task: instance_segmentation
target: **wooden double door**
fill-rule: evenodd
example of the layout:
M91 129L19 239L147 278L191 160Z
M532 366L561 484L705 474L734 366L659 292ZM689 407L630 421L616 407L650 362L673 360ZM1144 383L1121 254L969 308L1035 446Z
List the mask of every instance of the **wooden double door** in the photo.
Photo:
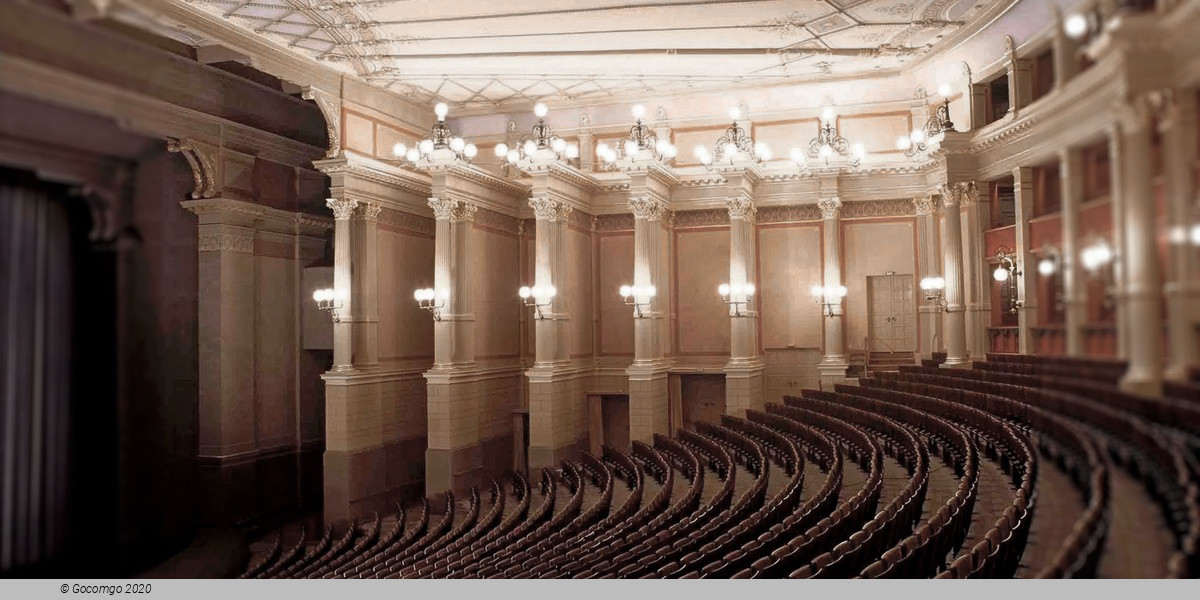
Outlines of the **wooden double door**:
M889 274L867 277L869 326L869 352L911 352L915 350L916 328L916 319L913 284L913 274Z

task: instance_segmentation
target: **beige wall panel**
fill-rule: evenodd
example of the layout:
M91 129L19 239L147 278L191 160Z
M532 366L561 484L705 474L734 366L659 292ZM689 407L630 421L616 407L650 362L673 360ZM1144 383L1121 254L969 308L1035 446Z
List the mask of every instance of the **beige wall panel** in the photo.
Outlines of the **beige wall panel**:
M295 348L296 344L295 309L296 298L294 260L256 256L256 275L257 294L255 378L256 434L259 449L294 443L296 422L295 417Z
M633 272L633 233L597 235L599 258L599 316L600 354L632 356L634 351L633 324L632 309L624 304L618 293L621 284L632 284Z
M344 135L346 148L368 154L373 154L375 134L373 121L356 113L344 111Z
M901 136L907 136L912 129L911 116L907 113L894 113L889 114L854 116L842 117L838 119L839 133L853 144L862 144L868 153L897 153L896 146L896 139Z
M593 337L592 320L594 300L593 296L592 239L589 232L568 228L566 232L568 289L567 294L571 319L567 334L567 347L569 355L575 358L592 355Z
M395 231L381 226L378 234L379 296L379 351L381 363L419 359L433 359L433 324L429 312L419 309L412 297L413 290L433 285L434 239Z
M807 144L818 132L818 122L816 118L793 121L784 121L772 123L755 124L753 128L753 137L756 142L762 142L768 144L774 155L780 158L787 158L791 148L795 147L807 151Z
M711 152L715 141L722 136L728 124L718 127L699 129L677 130L673 132L674 144L678 150L678 156L673 164L680 165L698 164L694 156L694 150L696 146L703 146Z
M522 238L521 251L523 255L520 273L520 281L518 286L533 286L536 282L535 268L536 264L536 247L535 238L527 228L526 235ZM524 324L524 347L521 352L526 356L532 357L536 354L535 308L526 308L522 305Z
M728 309L717 294L719 284L728 280L729 270L730 236L728 228L697 230L677 230L675 237L676 250L677 324L676 340L678 355L729 355L730 335Z
M427 422L426 397L427 384L423 376L417 375L400 380L391 380L382 382L381 414L382 438L384 443L407 439L425 437Z
M820 230L816 225L802 226L763 226L758 229L759 259L759 304L763 348L820 348L822 344L822 325L820 307L813 302L809 290L812 285L822 282L822 260Z
M474 231L475 239L473 246L474 260L472 267L474 280L475 341L476 357L485 360L491 358L517 358L520 352L519 331L520 310L524 310L517 294L519 286L518 240L516 236L476 227Z
M845 301L846 319L845 325L847 349L862 349L868 330L867 276L884 274L889 271L902 275L915 273L915 237L913 220L909 219L902 221L878 222L844 222L843 237L843 266L844 280L849 292Z

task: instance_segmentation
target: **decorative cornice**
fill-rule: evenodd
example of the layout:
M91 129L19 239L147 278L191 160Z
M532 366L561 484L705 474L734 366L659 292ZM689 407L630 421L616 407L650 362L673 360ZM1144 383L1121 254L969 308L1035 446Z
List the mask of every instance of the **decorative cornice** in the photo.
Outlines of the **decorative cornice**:
M817 201L817 206L823 219L836 219L842 208L842 203L838 197L830 197L828 198L822 198Z
M500 177L473 165L455 163L441 168L457 177L474 182L511 196L520 197L526 197L531 193L528 187L514 181Z
M912 200L906 199L894 199L890 200L880 200L847 202L843 204L841 214L843 218L880 217L901 216L910 216L915 214Z
M672 213L673 217L673 228L683 228L713 226L726 226L730 224L732 211L725 209L709 209L707 210L677 211Z
M580 229L587 230L593 230L595 220L594 216L580 210L572 210L567 217L568 226L574 226Z
M727 214L729 220L739 219L754 223L757 209L752 199L745 197L734 197L726 199Z
M474 207L459 210L468 210L472 212L472 216L454 220L472 221L477 224L516 235L520 235L521 223L521 219L514 217L489 209L477 207L476 205L464 203L464 207Z
M620 214L613 214L599 215L594 217L592 225L593 231L601 232L608 231L626 231L634 229L634 216L629 213L624 213Z
M652 221L659 221L667 210L665 202L649 196L630 197L628 204L632 211L635 219L642 219Z
M359 203L355 200L350 198L335 199L337 198L330 198L326 200L326 206L331 209L336 220L341 220L350 219Z
M604 184L600 184L598 191L602 193L611 193L628 192L630 189L630 182L611 182Z
M252 237L226 233L217 233L213 234L202 234L198 236L198 252L205 252L229 251L241 253L252 254L254 249L254 241Z
M187 161L192 171L194 180L194 188L190 195L193 198L214 198L218 193L216 178L216 170L213 163L213 157L199 148L192 140L184 139L167 138L167 152L182 154Z
M539 163L536 167L526 172L532 174L549 174L574 186L587 193L594 193L602 190L603 186L592 177L567 164L556 161L543 164Z
M373 182L391 186L419 195L426 195L430 193L430 186L429 182L409 177L404 177L343 158L314 161L314 167L323 173L330 176L339 175L352 175Z
M762 207L757 211L756 219L758 224L821 221L821 213L816 204L801 204L797 205Z

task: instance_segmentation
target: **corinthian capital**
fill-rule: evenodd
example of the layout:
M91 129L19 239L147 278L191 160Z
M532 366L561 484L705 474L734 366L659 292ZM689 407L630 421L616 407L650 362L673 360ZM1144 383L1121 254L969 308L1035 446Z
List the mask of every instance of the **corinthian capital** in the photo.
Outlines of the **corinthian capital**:
M977 200L978 192L977 184L973 181L967 182L959 182L955 183L939 184L938 188L941 199L942 206L951 206L968 205L972 204Z
M348 198L337 199L333 198L328 198L325 205L332 210L336 220L350 219L359 203L356 200Z
M1121 127L1126 133L1146 130L1151 128L1164 103L1163 94L1155 92L1130 95L1117 101L1114 112Z
M924 216L933 214L937 208L937 199L933 194L924 196L913 198L914 211L917 216Z
M382 210L382 206L378 204L364 202L364 203L359 204L358 216L363 220L373 222L377 221Z
M726 203L730 220L741 219L753 223L755 220L757 209L752 200L746 197L733 197L726 199Z
M572 211L572 207L563 202L544 197L534 197L529 200L529 205L534 211L536 220L543 221L565 221L569 216Z
M823 198L818 200L817 204L823 219L834 219L838 217L842 206L842 203L838 197L832 197L828 198Z
M462 221L473 221L478 208L477 206L473 204L452 199L436 198L429 198L428 205L433 209L436 220Z
M634 215L635 219L642 219L652 221L657 221L661 219L665 211L665 203L655 198L648 196L630 198L629 205Z

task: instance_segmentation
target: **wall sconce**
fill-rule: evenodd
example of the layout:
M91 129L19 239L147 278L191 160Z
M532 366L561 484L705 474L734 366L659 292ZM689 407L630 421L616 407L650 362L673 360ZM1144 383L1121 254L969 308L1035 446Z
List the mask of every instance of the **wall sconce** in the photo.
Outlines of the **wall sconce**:
M634 307L635 311L635 318L644 318L643 307L649 307L651 300L657 295L656 287L652 285L646 286L639 286L623 285L619 287L619 292L623 299L625 304Z
M997 250L995 257L999 264L993 272L994 280L1000 283L1010 282L1023 273L1018 270L1018 266L1014 255L1008 253L1002 248ZM1009 306L1008 311L1015 314L1021 305L1020 301L1017 297L1018 291L1016 286L1010 284L1009 288L1008 301Z
M436 291L432 288L424 288L414 291L414 297L418 303L420 308L430 311L435 321L441 321L441 316L440 311L445 305L449 297L449 290L444 288Z
M842 312L842 303L847 293L847 289L845 285L829 286L815 285L810 289L815 302L823 306L826 315L829 317L841 316Z
M316 289L313 294L313 299L317 304L317 309L329 312L334 323L340 323L340 318L337 311L344 306L345 293L332 288Z
M725 304L732 306L734 310L734 316L738 317L742 316L741 311L743 305L748 312L750 299L754 296L756 289L753 283L731 285L723 282L718 288L718 292Z
M924 299L944 311L948 311L948 305L944 295L945 281L944 277L937 276L935 277L926 277L921 280L920 287L924 292Z
M1058 272L1061 261L1061 257L1059 251L1053 246L1047 245L1043 247L1042 256L1038 263L1038 273L1043 276L1051 276Z
M518 294L524 305L535 309L535 318L541 320L547 318L542 309L551 305L553 299L557 294L556 287L552 285L542 286L535 285L531 287L527 286L523 286L519 288Z
M1103 304L1105 308L1112 308L1114 293L1111 268L1108 268L1116 257L1112 247L1105 239L1092 235L1090 243L1081 250L1080 257L1083 266L1090 276L1101 279L1104 283L1105 295Z

